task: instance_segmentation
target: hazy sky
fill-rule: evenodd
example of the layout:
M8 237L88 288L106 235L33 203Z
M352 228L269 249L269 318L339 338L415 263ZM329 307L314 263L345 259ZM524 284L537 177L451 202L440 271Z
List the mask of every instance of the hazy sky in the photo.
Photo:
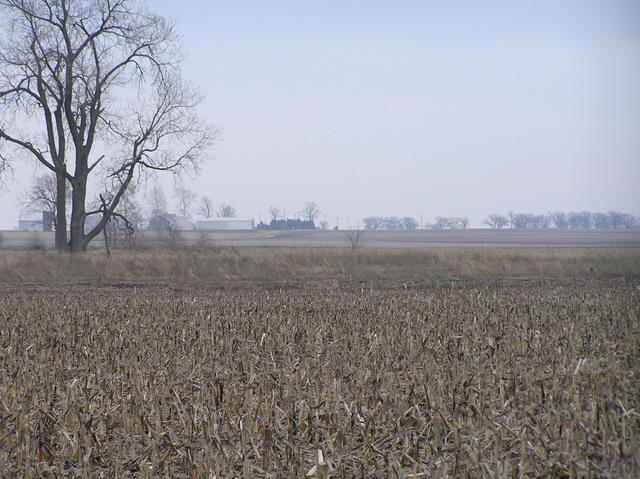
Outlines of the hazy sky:
M202 174L188 183L195 192L235 206L239 215L265 218L269 205L282 206L290 217L309 200L316 201L331 223L373 215L424 216L425 223L437 215L469 216L477 226L487 214L511 209L541 213L556 209L623 210L640 215L640 4L639 0L425 1L318 1L152 1L149 8L176 19L187 56L183 72L207 95L201 112L223 131ZM8 192L0 193L0 228L15 228L17 217L16 199L34 175L32 167L18 170ZM166 181L168 197L172 182Z

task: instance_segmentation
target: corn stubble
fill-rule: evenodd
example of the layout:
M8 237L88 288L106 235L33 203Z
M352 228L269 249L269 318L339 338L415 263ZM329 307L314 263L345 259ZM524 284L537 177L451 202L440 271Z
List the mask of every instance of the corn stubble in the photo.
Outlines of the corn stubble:
M640 473L640 324L640 288L628 281L568 282L490 286L479 283L416 290L311 288L285 290L203 291L76 289L0 293L0 470L2 476L42 477L368 477L391 478L448 477L531 477L548 476L637 477Z

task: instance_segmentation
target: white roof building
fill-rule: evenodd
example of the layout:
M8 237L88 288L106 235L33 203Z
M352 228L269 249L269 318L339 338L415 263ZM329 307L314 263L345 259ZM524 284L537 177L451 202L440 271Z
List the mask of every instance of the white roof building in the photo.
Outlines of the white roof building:
M197 220L197 229L206 231L235 230L253 230L255 226L253 218L245 217L246 218L238 217L228 217L224 218L211 218L204 220Z

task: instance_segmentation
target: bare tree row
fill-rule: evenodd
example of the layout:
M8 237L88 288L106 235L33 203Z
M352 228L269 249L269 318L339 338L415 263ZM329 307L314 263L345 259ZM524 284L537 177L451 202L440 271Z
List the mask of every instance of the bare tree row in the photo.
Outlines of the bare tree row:
M366 230L414 230L418 228L419 224L413 217L397 217L393 216L387 217L371 216L364 218L364 225ZM427 229L465 229L469 226L470 222L469 218L465 217L447 217L437 216L433 222L422 226Z
M541 229L552 228L563 229L567 228L580 229L628 229L640 227L640 220L631 214L615 211L610 211L605 213L584 211L580 212L572 212L554 211L542 216L529 213L517 213L510 211L507 215L493 214L488 216L483 223L494 229L510 228L515 229Z
M182 184L177 184L174 189L175 208L179 216L189 218L193 215L194 207L197 202L197 213L205 218L218 217L236 217L236 211L233 207L225 203L215 205L212 199L207 196L202 196L199 201L197 195ZM151 211L151 216L157 216L164 215L168 213L166 198L162 189L159 185L155 185L152 190L150 199Z
M467 217L445 217L437 216L433 224L427 224L425 227L428 229L465 229L469 227L470 223L470 219Z
M417 221L411 217L403 217L389 216L385 217L379 216L370 216L363 219L364 227L367 230L415 230L418 226Z

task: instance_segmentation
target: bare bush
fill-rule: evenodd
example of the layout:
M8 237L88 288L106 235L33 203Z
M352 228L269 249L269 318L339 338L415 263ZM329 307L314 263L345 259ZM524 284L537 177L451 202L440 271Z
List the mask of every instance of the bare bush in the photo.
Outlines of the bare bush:
M131 234L125 235L124 240L124 246L127 250L136 251L141 251L153 249L152 248L151 242L146 231L137 229Z
M158 232L159 237L159 241L162 247L171 250L176 250L184 246L183 236L181 231L177 229L175 225L172 225L166 230Z
M355 229L353 230L346 230L344 233L349 242L350 246L352 250L356 250L362 248L364 245L364 240L365 230Z

